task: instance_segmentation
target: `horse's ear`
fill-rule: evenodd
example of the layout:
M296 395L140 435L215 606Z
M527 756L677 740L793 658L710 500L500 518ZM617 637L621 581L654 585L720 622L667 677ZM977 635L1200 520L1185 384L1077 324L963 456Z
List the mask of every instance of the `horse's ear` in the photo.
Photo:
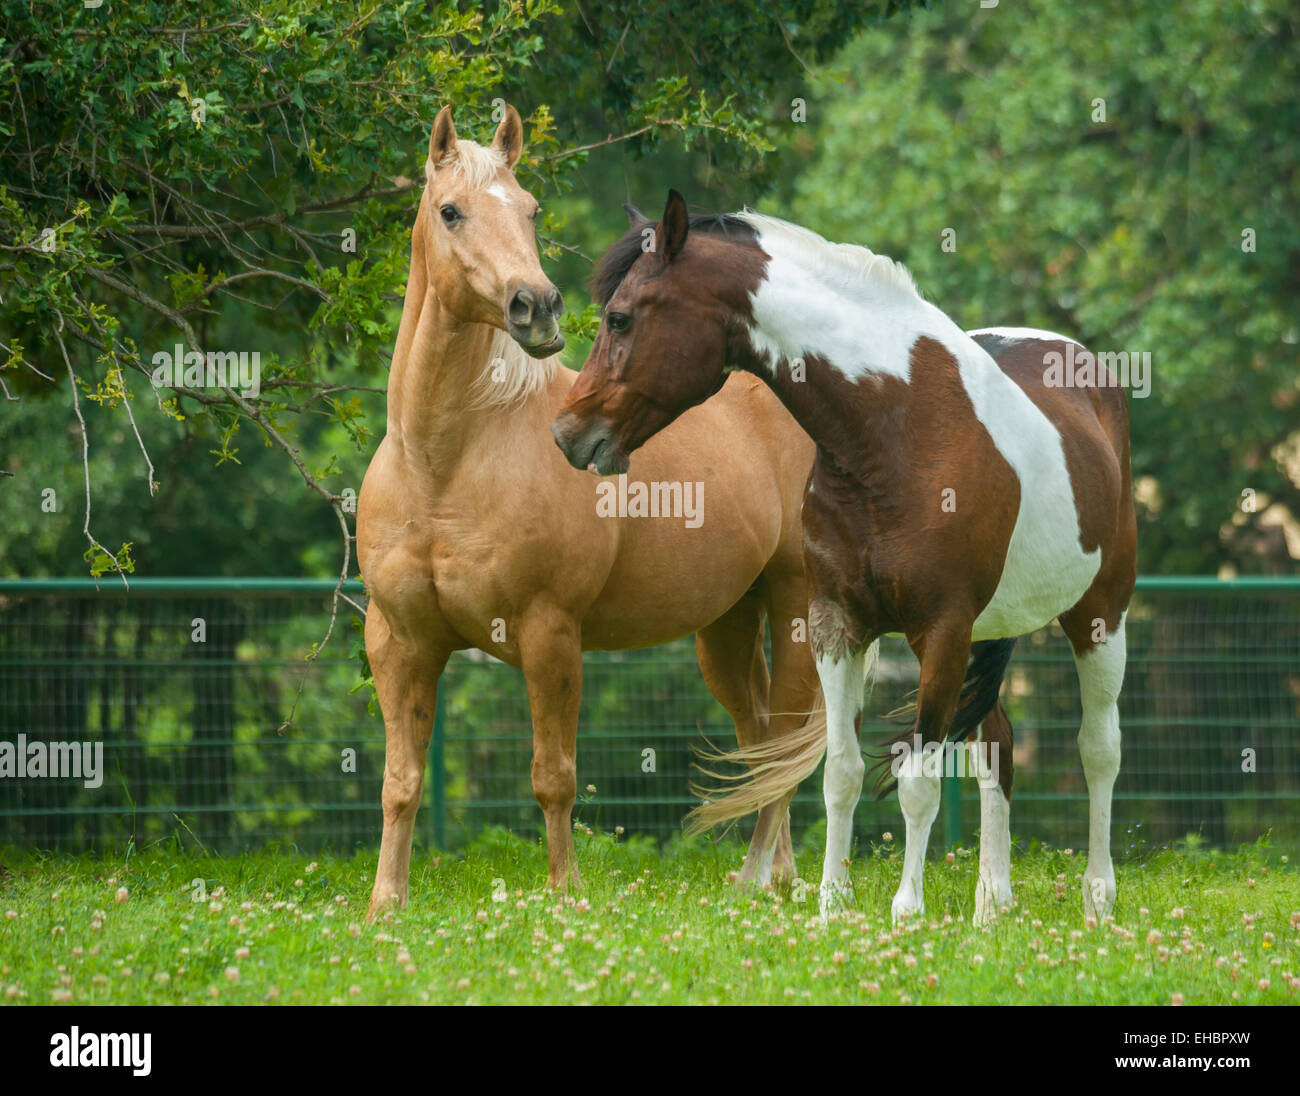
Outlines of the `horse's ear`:
M523 129L520 115L514 107L508 104L505 107L505 114L496 131L492 145L504 154L508 168L513 169L521 156L523 141Z
M442 107L435 120L430 141L429 156L430 165L435 169L449 155L456 150L457 136L452 117L450 105Z
M685 201L681 194L674 189L670 189L664 213L656 231L656 249L666 263L673 261L681 251L687 237L689 225L689 219Z
M628 217L630 227L637 227L642 224L649 223L649 218L636 207L630 203L624 203L622 207Z

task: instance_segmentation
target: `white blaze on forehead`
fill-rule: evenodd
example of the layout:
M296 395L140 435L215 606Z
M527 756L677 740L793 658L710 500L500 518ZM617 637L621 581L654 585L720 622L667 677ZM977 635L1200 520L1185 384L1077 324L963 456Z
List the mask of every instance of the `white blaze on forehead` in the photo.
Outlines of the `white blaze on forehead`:
M832 244L806 230L769 219L744 215L758 232L758 244L770 257L761 282L752 295L751 343L772 369L780 358L821 357L853 382L869 376L890 376L910 383L912 349L921 337L937 340L953 357L973 411L1020 480L1020 505L998 589L975 623L974 639L1018 636L1045 625L1080 598L1100 568L1101 550L1082 551L1078 513L1059 430L996 362L943 312L920 297L904 270L869 251ZM1003 329L996 332L1008 338L1061 337L1034 330Z
M504 188L499 184L494 184L486 188L486 192L495 197L503 203L509 205L510 199Z

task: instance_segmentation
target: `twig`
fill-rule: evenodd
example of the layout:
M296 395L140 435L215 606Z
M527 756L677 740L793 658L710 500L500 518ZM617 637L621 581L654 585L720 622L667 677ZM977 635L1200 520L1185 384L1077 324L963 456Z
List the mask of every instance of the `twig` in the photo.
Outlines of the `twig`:
M576 255L590 263L595 262L590 257L580 250L577 246L565 244L548 236L539 235L537 238L545 244L549 246L555 246L565 251Z
M627 141L651 131L661 126L668 126L675 125L671 120L667 122L653 122L628 133L617 136L612 136L600 141L581 146L576 146L542 158L537 162L546 163L555 162L580 153L589 151L610 145Z
M112 562L114 570L118 573L127 589L129 585L125 573L117 559L115 554L109 552L90 532L91 498L88 433L83 415L80 408L76 377L62 335L64 319L60 312L58 326L55 331L63 356L71 385L75 412L80 425L83 447L82 453L86 501L85 517L83 525L83 531L93 547L104 553Z
M789 52L796 59L800 65L809 75L813 75L812 70L794 48L793 43L781 19L778 14L773 13L773 18L779 29Z
M359 609L365 617L365 611L342 593L342 589L347 580L350 563L351 542L353 538L349 531L343 509L339 502L335 501L333 506L341 526L345 547L344 560L339 579L333 591L330 621L324 638L307 657L306 662L314 662L328 643L334 630L338 611L338 604L341 599ZM290 727L307 680L307 673L304 671L288 715L277 729L277 734L282 734Z

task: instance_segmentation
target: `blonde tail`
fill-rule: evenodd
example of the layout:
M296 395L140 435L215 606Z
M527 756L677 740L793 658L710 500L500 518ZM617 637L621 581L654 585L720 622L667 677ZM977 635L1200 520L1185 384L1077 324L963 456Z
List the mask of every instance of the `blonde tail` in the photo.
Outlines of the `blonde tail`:
M749 771L739 775L727 775L697 766L703 774L732 787L706 788L691 784L691 792L704 800L687 815L686 832L699 835L717 825L743 817L784 796L817 769L826 749L826 723L824 706L820 703L799 729L779 738L728 751L700 752L701 759L711 763L727 763L745 765Z
M697 766L706 775L731 787L705 788L692 784L690 791L704 800L686 816L686 832L693 835L757 811L768 804L783 798L816 770L826 751L826 717L824 701L819 697L817 706L799 729L778 738L728 751L701 753L702 760L743 765L750 771L739 775L722 774ZM878 640L867 649L864 667L864 691L869 693L877 670L879 646Z

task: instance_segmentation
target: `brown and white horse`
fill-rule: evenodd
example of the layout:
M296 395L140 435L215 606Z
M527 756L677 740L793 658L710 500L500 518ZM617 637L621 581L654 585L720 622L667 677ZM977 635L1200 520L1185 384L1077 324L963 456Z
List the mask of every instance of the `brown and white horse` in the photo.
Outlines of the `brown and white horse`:
M1109 844L1112 787L1120 765L1119 695L1125 666L1124 618L1135 581L1136 524L1130 484L1126 395L1116 386L1048 387L1044 359L1073 341L1043 330L993 329L968 334L920 296L904 268L861 247L831 243L804 228L749 212L722 218L692 219L674 190L647 253L623 250L621 282L606 307L601 331L552 432L571 463L605 475L627 471L630 455L685 410L710 398L737 369L763 379L817 444L803 507L804 557L810 592L810 632L827 709L826 725L732 755L754 767L739 788L700 807L696 820L704 826L788 798L825 755L824 791L829 823L820 900L824 917L846 897L853 816L865 770L855 733L879 637L902 633L921 663L915 729L924 744L969 734L982 721L1007 738L997 780L981 780L981 847L975 918L985 923L1010 903L1010 726L991 718L1013 640L1058 618L1074 649L1084 709L1078 741L1090 796L1089 858L1083 885L1085 914L1101 919L1112 909L1115 887ZM904 764L895 772L907 838L902 879L891 908L896 918L923 911L923 861L939 802L939 775Z
M458 138L446 107L433 124L424 191L412 233L411 269L389 379L387 430L363 481L357 516L357 553L370 596L364 637L386 727L382 841L369 914L407 899L411 846L441 672L453 650L476 647L524 671L533 723L532 785L546 822L550 886L577 883L570 818L576 795L576 742L584 649L641 648L697 632L697 655L708 687L734 720L739 742L748 746L798 729L818 702L818 682L808 644L796 642L790 622L807 614L799 519L801 493L813 458L812 443L767 388L752 378L735 378L712 405L692 414L647 447L642 468L651 484L691 485L698 523L678 516L604 516L596 481L567 467L548 430L577 376L544 359L564 346L557 324L561 297L539 267L533 221L539 205L513 178L522 143L520 116L509 108L489 148ZM741 876L761 882L792 870L788 818L782 804L761 813L755 841L766 858L748 857ZM772 622L773 660L770 680L763 650L764 617Z

